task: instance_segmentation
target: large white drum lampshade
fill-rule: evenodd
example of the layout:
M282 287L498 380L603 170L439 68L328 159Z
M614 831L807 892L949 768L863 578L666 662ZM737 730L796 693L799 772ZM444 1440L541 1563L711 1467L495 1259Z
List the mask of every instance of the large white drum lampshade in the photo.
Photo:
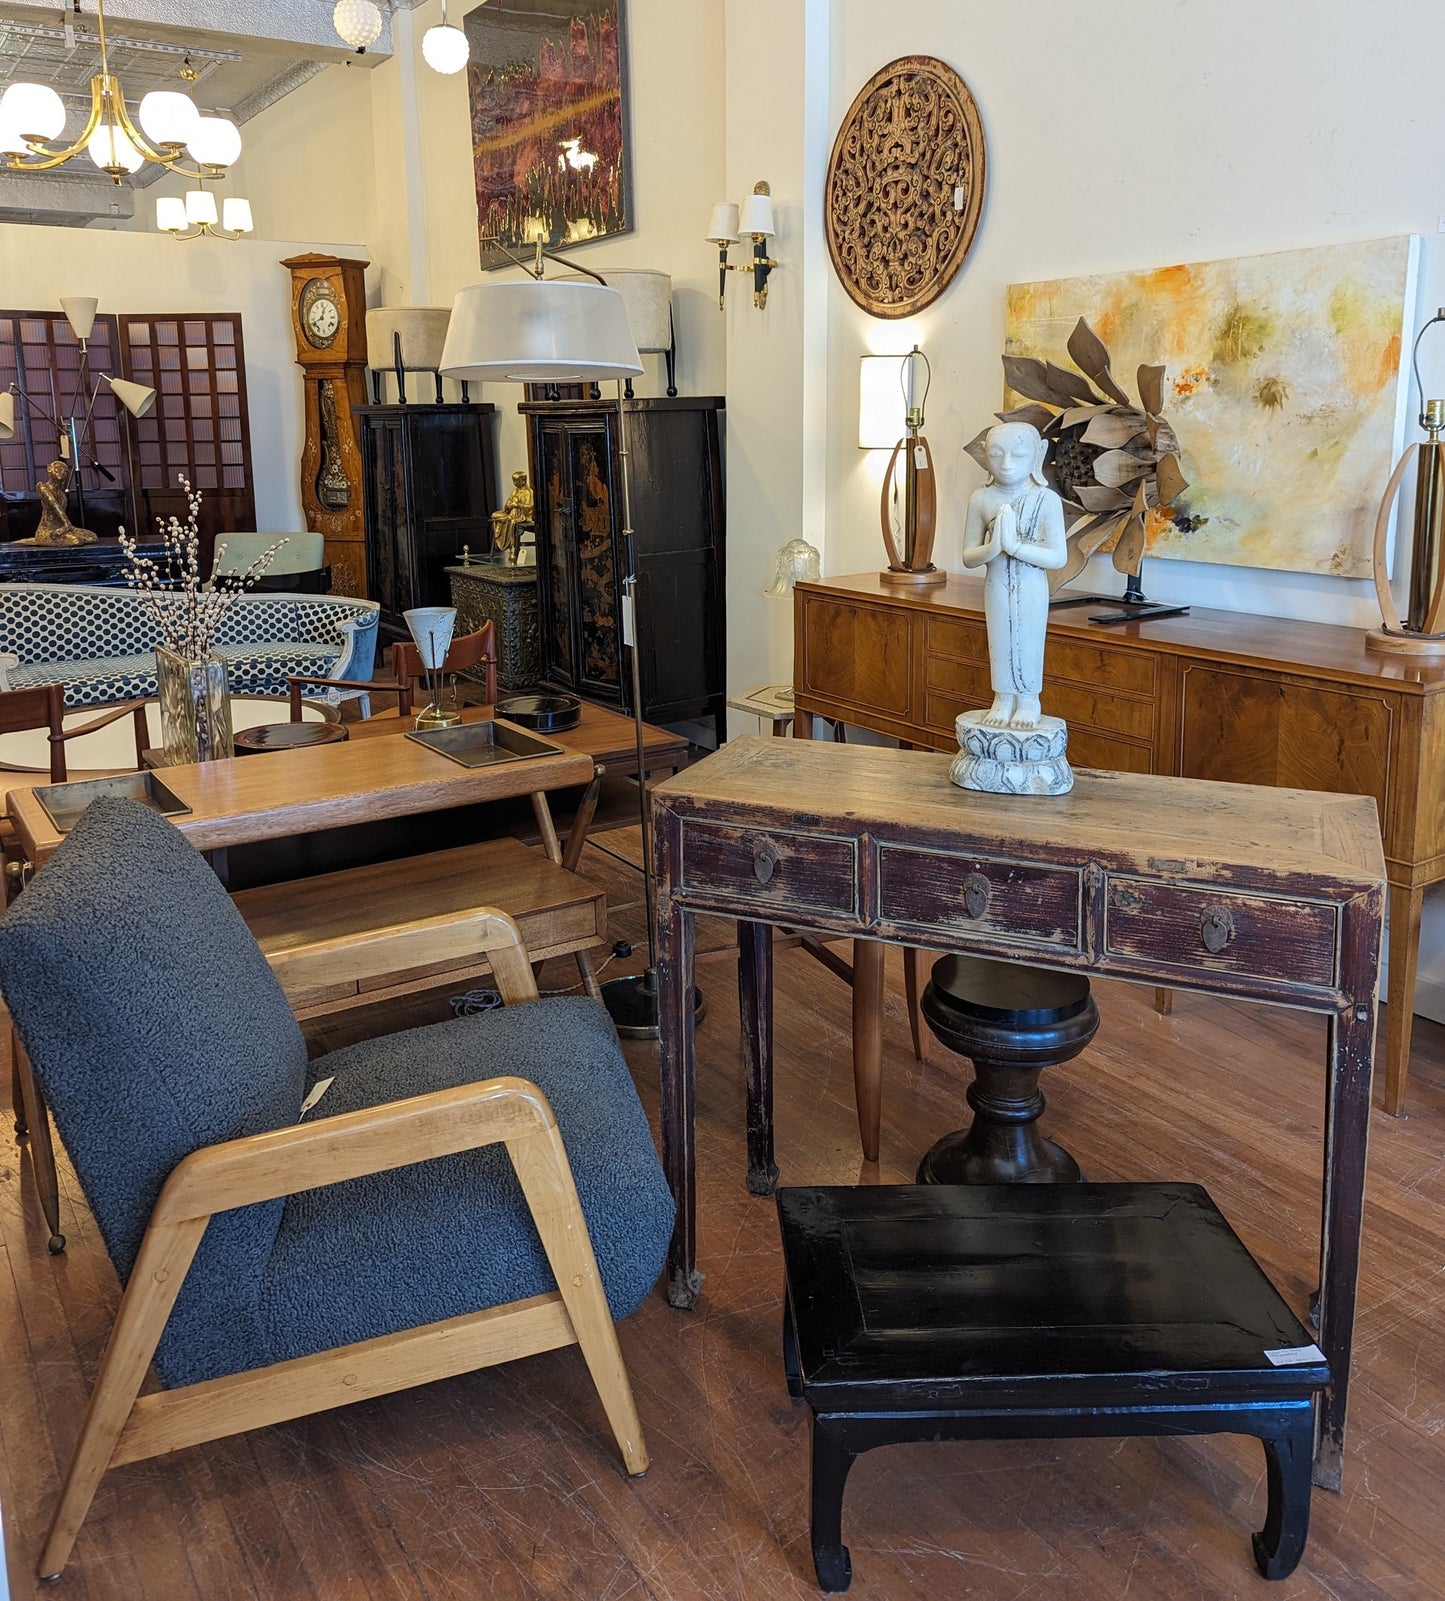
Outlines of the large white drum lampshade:
M440 366L443 376L459 380L491 382L557 383L625 379L643 372L620 292L600 284L567 280L528 280L478 284L463 289L455 297Z

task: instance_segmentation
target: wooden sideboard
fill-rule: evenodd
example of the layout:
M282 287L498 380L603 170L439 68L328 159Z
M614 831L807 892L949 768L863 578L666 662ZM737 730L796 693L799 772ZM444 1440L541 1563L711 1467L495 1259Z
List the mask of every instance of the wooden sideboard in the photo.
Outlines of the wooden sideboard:
M1051 613L1045 667L1044 710L1069 721L1069 755L1075 766L1371 796L1379 810L1390 886L1385 1108L1399 1114L1406 1091L1423 892L1445 876L1445 665L1370 652L1362 630L1194 607L1188 616L1100 626L1082 606ZM798 584L795 593L795 699L798 734L808 736L814 714L871 729L917 746L952 751L956 714L991 701L980 580L955 578L919 594L901 594L867 574Z

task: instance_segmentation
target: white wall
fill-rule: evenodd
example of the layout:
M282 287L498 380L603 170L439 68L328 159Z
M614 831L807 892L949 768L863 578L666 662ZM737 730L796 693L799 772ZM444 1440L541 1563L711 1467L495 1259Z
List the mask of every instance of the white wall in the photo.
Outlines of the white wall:
M30 309L57 308L60 295L96 294L103 314L239 311L242 319L258 527L283 532L303 528L298 487L303 423L301 386L290 320L290 273L278 264L283 257L311 249L347 256L364 255L363 245L247 239L232 243L204 239L186 244L156 233L0 225L0 281L6 306Z
M954 567L963 506L982 476L960 450L1000 404L1005 287L1011 282L1139 268L1413 232L1435 236L1445 198L1438 154L1445 128L1435 62L1421 44L1416 0L1381 0L1366 13L1352 0L1208 0L1096 0L1089 6L1035 6L1022 27L1017 11L980 0L914 0L887 8L862 0L834 0L833 128L867 77L892 58L915 51L938 55L962 74L979 104L988 147L989 195L974 251L944 297L913 320L891 325L866 317L830 282L829 381L838 426L831 430L826 570L845 573L878 564L877 485L882 463L860 452L846 422L857 410L857 357L869 350L904 351L918 338L934 366L927 427L941 479L940 553ZM1378 619L1369 582L1151 559L1145 573L1151 597L1367 626ZM1420 304L1431 309L1445 301L1445 252L1426 250ZM1116 591L1123 586L1105 557L1079 582ZM1444 338L1431 356L1436 393L1445 379Z

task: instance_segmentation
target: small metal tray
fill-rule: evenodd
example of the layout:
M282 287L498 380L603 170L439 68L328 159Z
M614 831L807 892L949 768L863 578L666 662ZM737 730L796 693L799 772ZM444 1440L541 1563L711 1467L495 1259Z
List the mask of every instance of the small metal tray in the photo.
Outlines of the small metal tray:
M165 816L188 815L192 809L180 800L149 771L102 778L34 787L34 796L59 833L68 834L91 801L103 797L117 797L136 801Z
M534 757L564 754L561 748L503 723L492 721L482 721L441 729L407 732L407 737L469 768L478 768Z

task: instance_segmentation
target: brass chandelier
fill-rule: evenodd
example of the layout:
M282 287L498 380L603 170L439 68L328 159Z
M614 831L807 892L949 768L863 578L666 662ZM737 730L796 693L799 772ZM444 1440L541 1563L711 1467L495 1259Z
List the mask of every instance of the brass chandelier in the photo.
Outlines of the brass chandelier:
M62 166L83 152L118 185L148 161L193 179L220 179L241 154L241 133L227 118L202 114L188 95L178 91L153 90L140 99L136 123L129 114L120 80L109 70L103 0L95 0L101 66L91 81L91 106L86 124L73 143L59 147L67 117L64 101L53 87L35 83L15 82L0 97L0 155L6 168L24 171L44 171Z

